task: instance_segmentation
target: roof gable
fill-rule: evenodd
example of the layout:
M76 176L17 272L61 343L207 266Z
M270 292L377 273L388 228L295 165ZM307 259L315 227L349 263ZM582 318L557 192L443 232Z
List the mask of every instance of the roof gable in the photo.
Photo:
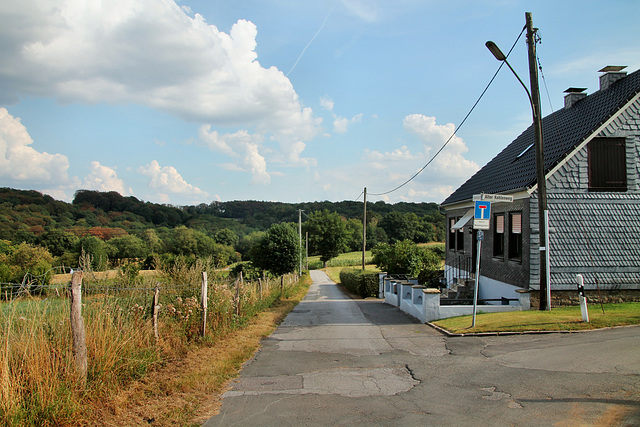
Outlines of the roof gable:
M600 90L575 103L571 108L564 108L543 118L542 123L546 172L562 161L572 150L596 131L598 127L614 115L640 91L640 69L617 81L605 90ZM533 126L530 126L501 152L462 185L441 204L446 205L471 199L474 194L485 193L508 193L533 187L537 182Z

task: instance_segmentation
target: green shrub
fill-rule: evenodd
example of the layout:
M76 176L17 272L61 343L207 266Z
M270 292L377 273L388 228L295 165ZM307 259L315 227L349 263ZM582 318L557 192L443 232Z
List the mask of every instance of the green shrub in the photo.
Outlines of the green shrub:
M389 274L407 274L415 277L421 274L427 277L440 268L442 258L438 255L438 251L427 247L421 247L410 241L405 241L392 244L379 244L374 247L372 251L373 255L373 261L382 271L386 271Z
M244 280L257 280L262 277L262 272L250 262L239 262L231 268L229 272L231 277L238 278L241 272Z
M378 297L379 281L379 277L378 273L359 269L343 269L340 273L340 281L349 291L357 294L362 297Z

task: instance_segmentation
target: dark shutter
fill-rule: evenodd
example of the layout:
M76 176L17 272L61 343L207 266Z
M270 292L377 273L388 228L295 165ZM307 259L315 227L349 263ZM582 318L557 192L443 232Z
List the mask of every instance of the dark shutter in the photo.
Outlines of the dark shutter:
M596 138L589 142L588 148L589 164L589 191L627 191L626 149L625 138Z

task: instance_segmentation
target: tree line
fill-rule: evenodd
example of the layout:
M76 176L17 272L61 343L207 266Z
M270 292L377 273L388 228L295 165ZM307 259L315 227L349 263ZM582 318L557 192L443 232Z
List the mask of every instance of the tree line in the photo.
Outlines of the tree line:
M252 258L252 248L262 241L273 224L287 224L298 241L298 222L299 210L303 211L302 219L303 237L309 236L309 255L320 255L327 260L343 252L361 250L363 234L363 203L354 201L291 203L251 201L214 202L195 206L172 206L141 201L134 197L111 192L79 190L71 203L56 200L39 192L0 188L0 282L15 279L26 266L19 269L11 265L17 256L36 259L40 266L77 265L78 256L89 254L96 270L133 261L143 268L153 267L151 262L179 257L213 257L220 266ZM377 202L367 204L367 247L371 248L380 243L393 243L408 240L418 243L444 240L444 219L435 203L405 203L391 204ZM24 255L28 247L38 248L30 258Z

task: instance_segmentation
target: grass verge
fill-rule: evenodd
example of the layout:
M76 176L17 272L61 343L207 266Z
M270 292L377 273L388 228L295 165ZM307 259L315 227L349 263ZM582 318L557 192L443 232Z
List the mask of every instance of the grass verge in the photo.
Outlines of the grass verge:
M109 402L96 402L93 416L88 425L114 426L126 425L131 426L141 425L172 426L199 425L218 412L221 405L221 395L226 391L231 380L237 376L244 362L250 359L259 348L261 339L271 334L276 327L286 316L305 296L311 283L310 275L304 275L300 284L292 289L288 296L282 298L273 306L257 314L244 328L234 331L219 339L210 346L198 348L190 352L181 360L167 363L165 367L157 370L111 398Z
M608 327L640 324L640 303L623 303L619 304L604 304L604 315L600 305L590 305L589 310L589 316L590 322L582 322L580 306L554 308L550 311L539 311L535 310L498 313L479 313L476 318L476 326L471 329L472 316L463 316L445 319L433 322L436 325L452 333L518 332L537 331L577 331L603 328Z

